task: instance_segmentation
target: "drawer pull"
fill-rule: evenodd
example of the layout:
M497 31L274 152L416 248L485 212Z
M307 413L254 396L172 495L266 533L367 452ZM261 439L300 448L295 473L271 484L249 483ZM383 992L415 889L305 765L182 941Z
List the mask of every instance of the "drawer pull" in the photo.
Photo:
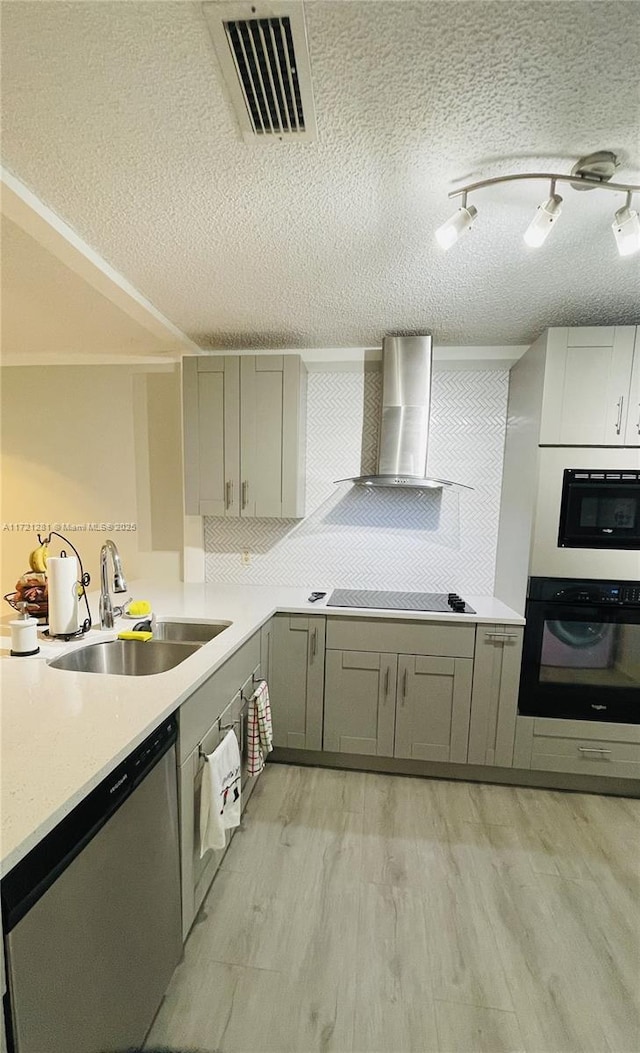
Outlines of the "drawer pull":
M609 754L612 752L610 749L590 747L583 747L578 747L579 752L590 754L594 753L599 754Z
M487 632L485 632L485 637L488 639L504 640L509 639L518 639L518 633Z

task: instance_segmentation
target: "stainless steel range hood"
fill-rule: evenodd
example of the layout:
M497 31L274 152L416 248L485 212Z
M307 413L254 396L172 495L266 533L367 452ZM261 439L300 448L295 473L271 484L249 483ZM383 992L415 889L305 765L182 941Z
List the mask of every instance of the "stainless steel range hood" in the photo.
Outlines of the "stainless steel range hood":
M429 476L427 470L432 372L432 337L429 333L410 336L386 336L383 341L382 355L383 385L377 469L376 474L337 481L375 487L426 489L440 489L444 487L460 487L474 489L463 484Z

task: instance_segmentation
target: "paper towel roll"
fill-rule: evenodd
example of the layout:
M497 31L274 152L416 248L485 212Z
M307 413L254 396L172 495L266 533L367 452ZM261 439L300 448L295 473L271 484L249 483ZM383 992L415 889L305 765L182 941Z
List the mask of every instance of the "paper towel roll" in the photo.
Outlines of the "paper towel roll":
M50 635L68 635L76 633L79 627L78 604L78 564L75 556L69 557L49 557L47 561L49 628Z

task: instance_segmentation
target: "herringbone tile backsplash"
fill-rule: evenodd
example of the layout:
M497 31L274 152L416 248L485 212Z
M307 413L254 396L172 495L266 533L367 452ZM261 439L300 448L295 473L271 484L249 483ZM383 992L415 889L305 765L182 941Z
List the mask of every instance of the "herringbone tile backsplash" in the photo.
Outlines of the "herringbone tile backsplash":
M473 485L474 491L423 492L376 490L333 484L336 479L374 472L382 377L377 373L309 373L308 391L307 474L307 517L303 520L205 518L206 580L212 582L291 585L323 589L339 587L492 594L498 522L509 372L453 371L434 374L429 459L429 474ZM249 553L249 564L243 564L242 553Z

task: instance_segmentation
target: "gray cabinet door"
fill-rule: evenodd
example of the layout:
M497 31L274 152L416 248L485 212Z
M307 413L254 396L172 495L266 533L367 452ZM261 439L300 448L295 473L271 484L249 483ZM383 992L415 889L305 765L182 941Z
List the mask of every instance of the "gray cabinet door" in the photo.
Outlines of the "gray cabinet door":
M563 445L588 445L625 446L630 402L635 328L631 326L571 328L560 332L566 333L566 342L554 342L549 351L540 436L540 444Z
M261 626L260 632L260 641L261 673L262 677L267 680L268 685L271 686L271 672L272 668L271 664L272 648L273 618Z
M469 739L468 762L483 765L512 766L516 722L523 630L519 627L498 624L477 626Z
M240 507L239 457L240 429L240 370L238 356L202 358L196 356L183 358L183 410L184 444L185 506L186 514L216 516L238 516Z
M266 355L241 357L240 406L241 441L240 446L240 515L244 517L287 517L298 518L304 516L306 387L306 367L298 355Z
M323 748L328 751L377 756L393 757L397 658L395 654L354 651L328 650L326 654L325 677L325 703Z
M473 662L471 658L452 658L399 655L394 757L406 759L466 763L467 755Z
M640 446L640 326L636 328L635 348L629 402L625 440L625 446Z
M321 750L322 746L322 730L324 683L325 620L324 616L310 617L281 614L274 617L272 624L270 696L275 746L299 749Z

